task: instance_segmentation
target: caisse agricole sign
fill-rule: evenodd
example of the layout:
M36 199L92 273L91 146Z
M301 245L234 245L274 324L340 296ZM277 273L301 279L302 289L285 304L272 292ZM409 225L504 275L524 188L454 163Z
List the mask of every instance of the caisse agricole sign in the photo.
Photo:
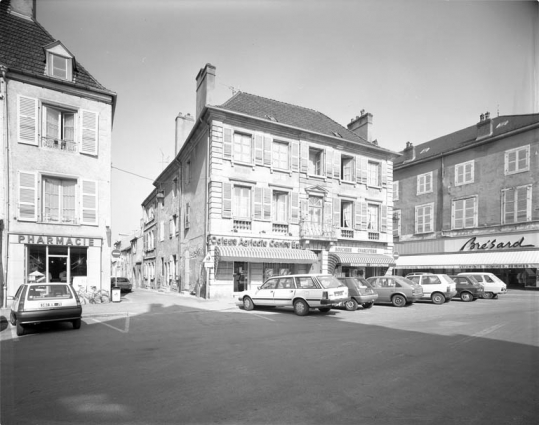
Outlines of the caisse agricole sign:
M526 244L524 235L520 239L508 240L500 240L495 238L486 240L482 239L478 240L477 237L473 237L464 243L460 249L460 251L479 251L498 250L503 249L526 248L533 248L536 246L533 244Z

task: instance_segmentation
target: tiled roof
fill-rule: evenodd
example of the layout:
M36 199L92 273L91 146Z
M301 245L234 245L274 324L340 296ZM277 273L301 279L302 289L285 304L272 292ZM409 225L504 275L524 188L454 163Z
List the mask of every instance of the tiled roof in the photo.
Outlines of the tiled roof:
M468 144L475 142L478 135L478 129L476 124L471 126L415 146L415 160L407 163L412 163L444 153L448 153L454 150L464 147ZM539 123L539 114L529 114L527 115L514 115L500 116L492 118L492 135L483 139L486 141L490 139L530 125ZM400 165L408 158L404 155L394 160L394 166Z
M44 46L56 41L38 22L20 17L9 13L10 7L10 0L0 1L0 65L8 66L8 71L17 71L35 75L45 77L46 56ZM73 74L73 82L64 82L81 88L87 88L110 92L89 74L78 61Z
M320 112L310 109L242 92L239 92L223 104L219 106L220 108L295 127L309 131L315 132L334 137L339 137L345 140L354 142L369 146L374 145L358 135L339 124Z

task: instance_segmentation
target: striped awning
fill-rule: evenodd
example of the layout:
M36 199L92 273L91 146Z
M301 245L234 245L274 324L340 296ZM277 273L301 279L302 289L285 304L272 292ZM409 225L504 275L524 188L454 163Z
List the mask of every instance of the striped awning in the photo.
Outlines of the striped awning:
M217 256L220 261L235 261L262 262L273 263L275 262L301 264L312 264L318 260L317 255L312 251L299 249L277 248L253 247L223 246L216 247Z
M396 268L403 269L413 269L430 268L434 269L453 268L539 268L539 250L529 250L527 251L499 251L445 254L423 255L408 255L399 257L396 262Z
M390 256L379 254L351 253L330 253L329 255L330 259L336 264L341 263L339 264L347 266L368 267L387 267L396 265L394 259Z

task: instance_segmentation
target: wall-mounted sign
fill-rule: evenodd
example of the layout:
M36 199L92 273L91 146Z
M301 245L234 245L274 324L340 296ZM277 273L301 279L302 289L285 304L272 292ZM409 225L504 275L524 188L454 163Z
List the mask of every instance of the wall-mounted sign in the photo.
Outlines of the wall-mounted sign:
M477 238L475 237L470 238L460 249L460 251L488 250L500 249L521 248L531 248L536 246L532 244L524 244L525 237L523 235L520 239L511 241L499 241L495 238L486 240L477 241Z
M44 245L78 246L85 246L90 247L97 246L101 246L101 239L92 238L76 237L57 236L35 235L10 235L10 242L13 243L25 244Z
M373 248L348 247L346 247L334 246L329 249L329 252L351 253L364 253L375 254L379 253L377 249Z
M208 236L208 244L215 246L231 246L254 247L284 248L297 249L302 249L301 243L294 241L289 241L273 239L260 239L236 237L226 237Z

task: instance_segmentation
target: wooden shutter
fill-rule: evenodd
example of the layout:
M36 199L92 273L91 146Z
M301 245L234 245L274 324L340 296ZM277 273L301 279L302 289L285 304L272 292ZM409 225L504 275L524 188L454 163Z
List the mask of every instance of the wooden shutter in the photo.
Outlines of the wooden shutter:
M254 194L254 206L253 211L254 209L253 218L255 220L262 220L263 216L262 207L263 199L263 189L259 187L255 187Z
M223 130L223 158L226 159L232 159L232 129L230 128L225 127Z
M18 96L18 122L19 142L38 146L38 104L37 99L22 96Z
M334 153L334 163L333 174L334 178L339 179L341 178L341 154L340 152L335 150Z
M301 140L300 145L300 172L305 173L309 172L308 171L309 161L309 148L307 142Z
M383 161L379 164L381 164L381 184L383 185L387 185L387 165L386 161Z
M299 142L295 141L294 141L292 142L291 143L291 170L294 171L299 171L300 164L299 163L300 160L299 155Z
M89 180L82 180L82 200L81 223L84 224L88 224L97 225L98 223L97 210L98 212L98 186L97 181Z
M334 198L333 201L333 220L334 226L341 228L340 217L340 199L338 198Z
M264 136L264 165L269 166L273 165L272 164L272 138L269 136Z
M222 183L222 218L232 218L232 184L228 183Z
M364 231L368 229L368 206L367 202L360 202L360 223L361 221L360 229Z
M384 203L382 206L381 204L381 230L379 230L383 233L387 233L387 207Z
M37 221L37 174L34 172L19 171L19 207L18 221Z
M326 175L328 178L333 176L333 149L329 147L328 146L325 150Z
M357 183L364 184L366 185L368 180L368 160L366 157L357 155L356 160L356 179Z
M264 163L264 138L262 134L255 134L255 164L259 165L263 165Z
M304 221L308 221L310 220L309 215L309 207L308 200L304 200L306 199L300 201L301 208L300 212L302 220Z
M271 220L272 218L272 189L268 188L264 188L263 193L263 219L266 220Z
M291 224L298 224L299 222L299 194L296 192L291 192L291 218L290 220Z
M361 216L362 208L362 202L356 200L355 205L355 211L354 224L354 228L357 230L362 230L362 214Z
M81 110L81 152L88 154L97 155L98 151L98 114L94 112L86 110Z
M328 227L332 227L332 222L333 218L332 211L332 203L331 199L327 199L329 200L324 201L324 208L323 212L324 216L323 219L324 224L328 226ZM328 231L330 230L328 229L324 229Z

